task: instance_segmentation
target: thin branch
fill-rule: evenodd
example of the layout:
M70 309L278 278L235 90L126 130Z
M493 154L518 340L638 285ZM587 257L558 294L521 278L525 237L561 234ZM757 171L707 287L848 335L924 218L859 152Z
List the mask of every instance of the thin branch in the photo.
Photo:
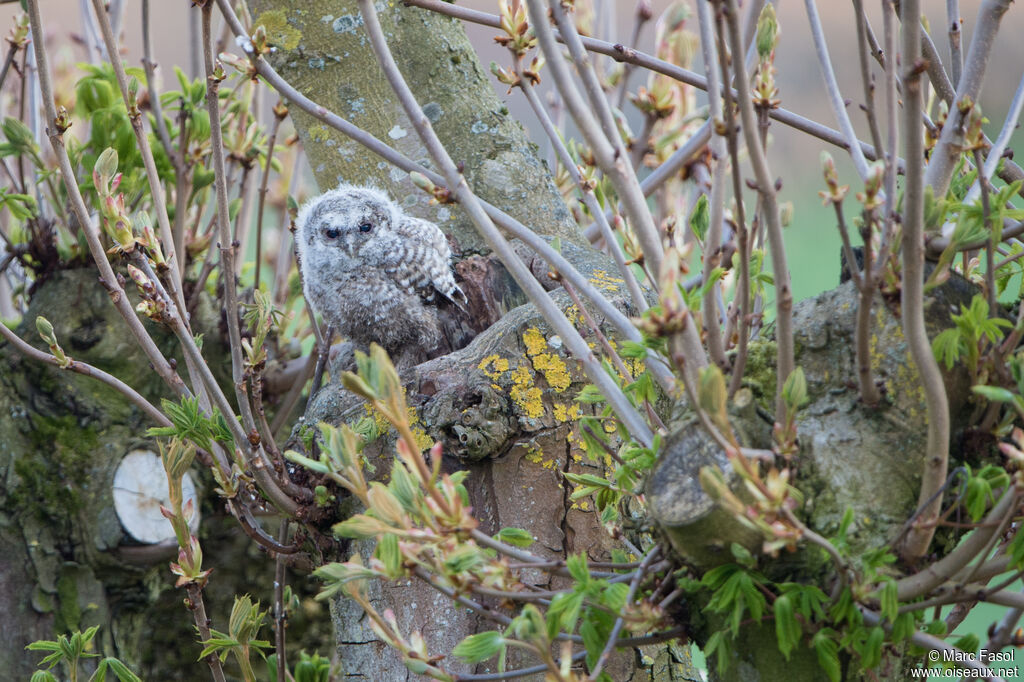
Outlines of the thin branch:
M529 79L523 75L521 62L516 58L515 66L516 72L520 79L520 88L547 136L559 160L581 192L583 202L599 227L607 248L625 281L634 305L640 313L644 312L648 307L645 297L630 267L626 263L621 247L615 238L606 216L590 186L585 183L579 169L570 155Z
M938 637L917 630L908 638L910 642L917 646L941 653L941 660L954 662L954 664L962 669L977 671L987 676L990 671L987 665L976 660L966 655L960 650L946 643ZM889 633L892 629L892 625L875 612L861 606L860 610L866 623L871 626L881 626ZM1002 678L992 677L985 677L992 682L1003 682Z
M921 512L919 520L907 533L900 550L905 559L912 561L925 555L935 532L934 520L941 514L941 491L947 477L949 446L949 409L943 380L927 336L924 317L924 239L923 230L924 184L932 167L923 173L922 165L912 160L924 158L923 131L921 126L922 100L921 71L913 61L903 79L903 102L904 157L908 160L903 201L902 286L901 290L902 326L912 356L919 373L927 407L927 441L918 506ZM920 0L904 0L902 6L902 56L920 55Z
M962 20L960 13L959 0L946 0L946 18L951 60L952 80L954 88L959 84L963 68L963 58L961 46L962 33L961 28Z
M981 188L980 180L983 171L984 178L991 178L995 175L1011 138L1018 127L1018 123L1024 104L1024 76L1023 74L999 134L990 147L983 165L978 164L979 172L979 177L972 185L962 203L971 203L978 198Z
M709 225L703 247L702 282L708 282L716 263L721 257L719 250L722 240L726 182L725 175L728 169L728 152L725 138L716 130L712 135L710 145L713 166L709 199ZM715 48L715 40L710 9L706 2L697 2L701 47L706 77L708 84L709 122L715 125L722 120L722 108L720 70ZM725 371L731 364L727 358L719 320L717 294L721 291L717 284L708 288L703 298L702 313L709 355L718 367Z
M886 104L885 115L886 135L884 188L885 192L884 215L881 229L880 244L875 265L871 274L874 281L880 281L887 263L895 237L896 214L898 197L896 192L897 156L899 130L897 110L898 89L895 58L889 58L884 61ZM885 54L896 56L895 10L893 4L887 0L882 1L883 22L883 37Z
M862 86L864 90L864 109L870 132L873 146L880 150L883 146L875 110L874 85L874 80L868 59L868 53L869 47L867 35L867 20L863 7L863 0L854 0L854 8L857 31L857 40Z
M274 118L267 144L267 153L260 183L257 213L256 254L254 281L254 289L259 289L262 259L262 245L263 223L266 199L274 149L280 125L287 113L287 109L281 101L273 109Z
M275 644L277 676L279 682L287 681L287 664L285 627L287 622L287 614L284 602L284 597L286 574L286 556L279 554L275 560L274 599ZM278 542L282 545L287 544L290 521L282 518L278 538Z
M646 22L651 18L652 10L649 3L641 0L637 2L637 6L634 15L634 23L631 37L628 46L633 47L637 45L641 31ZM623 69L619 86L615 96L615 108L622 109L628 89L628 82L633 70L634 65L630 63L626 63Z
M707 91L706 78L696 73L639 51L624 46L586 37L580 37L584 47L589 51L609 56L616 60L634 64L640 67L669 77L702 90ZM848 149L848 142L841 132L780 107L769 112L769 116L780 123L844 149ZM473 23L500 28L500 18L496 15L448 3L443 0L404 0L404 4L422 8ZM865 157L872 161L879 158L877 151L868 143L861 141L859 145ZM555 40L562 41L561 34L555 33Z
M68 358L69 364L65 367L51 354L38 350L19 337L4 324L0 322L0 334L19 351L31 359L63 369L94 378L120 393L136 406L159 426L172 426L171 422L154 406L140 394L132 388L117 378L98 368L83 362Z
M854 166L862 181L867 179L870 171L866 160L858 142L857 136L845 108L845 101L841 93L832 67L832 63L825 40L824 32L819 19L815 0L805 0L805 9L808 19L819 67L825 82L825 88L831 108L847 141Z
M531 23L555 84L576 124L591 150L598 165L612 183L623 206L623 210L642 250L645 264L656 276L661 272L664 253L661 237L652 217L606 103L602 107L596 96L604 98L592 70L582 41L561 5L556 2L550 8L583 82L590 104L583 99L555 41L542 0L527 0ZM591 108L597 110L596 120Z
M258 434L245 386L236 284L234 274L234 245L230 233L224 151L218 93L219 82L214 74L214 61L211 42L211 20L212 2L206 2L201 9L202 40L207 86L207 109L210 122L215 191L217 199L217 234L221 256L220 267L223 282L224 300L232 364L232 376L236 400L242 419L241 426L236 421L228 404L220 408L229 416L227 420L234 431L244 428L241 434L235 433L238 445L241 449L248 440L248 434ZM262 447L256 444L247 449L252 456L249 462L254 476L262 489L278 508L288 515L293 515L299 506L280 489L270 473L270 463Z
M607 642L596 663L589 675L589 679L594 680L598 679L603 668L614 650L617 638L624 624L624 618L620 615L616 620L608 637ZM655 545L648 553L636 570L630 584L628 592L624 603L627 605L631 604L651 562L657 557L661 550L660 545Z
M1014 491L1010 490L1003 494L1002 498L989 512L979 527L965 537L963 541L951 552L941 559L929 565L918 573L897 580L897 597L903 603L930 593L934 589L945 582L958 577L958 573L972 562L988 544L991 538L1001 526L1006 515L1014 513L1017 509L1020 499Z
M988 177L985 173L980 151L974 150L973 154L978 174L977 184L980 188L982 211L982 225L988 232L988 237L985 249L985 261L986 267L984 275L987 299L990 311L997 311L998 305L995 278L995 238L995 227L992 223L990 200L990 187Z
M119 56L118 44L112 29L103 0L92 0L93 6L106 49L111 58L111 63L136 139L137 146L143 161L160 232L174 293L173 301L187 330L188 317L183 296L179 259L183 256L177 252L167 213L163 185L159 178L148 137L143 127L141 114L133 100L124 66Z

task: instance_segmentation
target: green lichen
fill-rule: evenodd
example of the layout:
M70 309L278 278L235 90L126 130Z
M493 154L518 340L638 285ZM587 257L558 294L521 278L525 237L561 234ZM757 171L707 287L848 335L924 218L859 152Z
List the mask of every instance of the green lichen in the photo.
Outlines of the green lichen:
M777 373L776 368L777 346L774 341L752 342L748 347L748 355L744 375L744 385L750 388L755 398L763 408L774 411L774 402L777 384Z
M78 604L78 592L77 585L73 577L65 571L57 582L57 595L59 608L56 613L57 617L56 632L80 630L81 616L81 610Z
M254 23L255 26L263 25L270 45L286 50L291 50L297 47L302 37L302 33L288 23L286 13L282 10L273 10L264 12L257 17Z

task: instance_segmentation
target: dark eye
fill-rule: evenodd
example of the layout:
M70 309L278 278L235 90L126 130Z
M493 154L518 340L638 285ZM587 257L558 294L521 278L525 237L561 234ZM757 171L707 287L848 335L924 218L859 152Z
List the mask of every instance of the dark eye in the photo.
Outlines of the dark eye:
M340 230L332 227L325 230L325 236L330 239L336 239L340 234Z
M359 225L359 231L364 233L368 232L372 230L372 224L368 222L365 222Z

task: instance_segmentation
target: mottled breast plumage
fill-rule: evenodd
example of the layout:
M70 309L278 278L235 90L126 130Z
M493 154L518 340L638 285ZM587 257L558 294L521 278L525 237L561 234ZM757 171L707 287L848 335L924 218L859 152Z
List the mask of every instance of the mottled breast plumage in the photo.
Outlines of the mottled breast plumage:
M307 299L326 321L358 347L366 348L372 341L381 344L399 364L409 365L429 356L441 340L436 308L431 304L437 292L452 300L465 299L452 274L450 249L442 231L433 223L407 215L383 192L374 188L343 184L337 188L312 199L303 206L298 215L296 236L304 289Z

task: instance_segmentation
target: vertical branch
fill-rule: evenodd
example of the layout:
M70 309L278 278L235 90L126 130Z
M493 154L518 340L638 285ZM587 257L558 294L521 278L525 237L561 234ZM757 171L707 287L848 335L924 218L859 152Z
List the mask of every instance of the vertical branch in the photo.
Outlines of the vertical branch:
M941 491L948 473L949 411L944 384L925 330L923 278L924 254L923 227L924 185L931 168L923 175L924 143L921 122L922 106L922 78L923 66L918 59L921 43L920 0L902 0L902 53L907 71L903 78L903 103L904 157L906 161L906 176L903 203L902 238L902 328L924 389L927 408L927 446L918 501L920 512L918 520L909 530L900 549L904 559L912 561L925 555L935 532L935 522L941 510L942 498ZM967 83L966 73L962 83Z
M274 149L280 125L287 113L287 109L283 102L279 102L273 109L274 118L267 144L267 153L259 190L259 195L257 213L256 258L254 278L254 289L260 289L260 281L262 257L262 241L266 196Z
M580 94L557 45L542 0L527 0L530 19L556 86L572 116L600 166L615 187L626 215L643 251L645 265L654 273L660 273L663 257L663 247L659 233L648 208L643 194L616 130L612 128L614 136L606 136L602 130L608 122L596 120L588 105ZM564 11L557 5L551 9L563 25L561 36L570 48L570 52L582 73L587 71L580 56L585 51L572 23L565 18Z
M277 681L284 682L288 679L287 674L286 637L285 628L287 621L287 615L284 603L284 594L286 575L286 555L278 554L275 559L274 600L275 641ZM279 545L287 544L290 521L282 518L278 538Z
M996 231L992 219L989 192L990 188L988 175L984 173L984 164L979 150L975 149L973 154L978 175L977 183L980 188L980 193L982 209L982 220L984 228L989 232L985 247L985 283L987 299L990 311L995 314L998 304L995 281L995 261Z
M634 24L632 34L628 46L632 47L637 45L640 33L644 25L652 17L652 9L649 0L638 0L634 17ZM624 65L620 83L617 91L615 95L615 107L621 109L628 91L628 82L634 68L634 64L626 62Z
M792 320L793 299L775 185L763 150L758 139L757 122L745 65L737 56L742 54L743 46L739 28L739 20L736 0L725 0L725 16L734 69L738 104L747 148L761 200L773 266L776 303L777 377L776 414L780 419L784 412L781 392L785 380L795 368ZM851 145L858 144L855 137Z
M885 59L885 91L886 99L885 118L886 136L884 157L885 165L885 180L884 184L885 198L883 209L884 213L881 227L880 246L872 273L872 277L876 282L881 280L894 241L897 202L896 187L896 179L898 162L897 151L899 144L899 132L897 111L898 97L898 78L896 72L896 49L895 8L892 0L882 0L884 53L892 56Z
M857 136L845 108L845 102L836 80L824 35L814 0L805 0L805 8L809 23L819 66L825 83L830 106L848 143L848 148L858 174L862 180L867 179L869 172L867 161L859 144ZM784 375L780 375L780 380L784 379Z
M710 195L709 193L710 221L703 248L702 279L705 283L710 281L711 273L721 256L718 252L721 246L725 199L726 173L728 165L726 143L718 127L722 120L721 82L710 9L706 2L697 2L702 56L708 85L709 117L713 131L710 144L713 162ZM730 364L726 354L719 320L717 294L721 291L717 284L705 292L702 305L702 315L707 337L707 348L712 359L724 372Z
M634 304L641 313L648 308L647 302L632 271L626 262L621 248L591 187L586 184L579 170L565 146L534 88L528 77L523 75L521 62L516 58L515 69L520 81L519 86L546 134L559 161L569 174L575 184L580 188L583 202L599 226L607 247L625 281Z
M733 303L733 310L726 328L726 337L730 339L734 328L738 338L738 346L728 393L732 395L741 387L748 351L751 307L750 276L749 270L751 249L750 235L747 226L742 194L743 186L740 167L733 90L728 87L721 90L724 97L723 126L731 165L732 186L736 210L735 217L739 263L739 273ZM715 24L718 36L716 43L719 67L721 71L723 84L730 81L729 58L726 34L720 6L715 6Z
M876 149L882 149L882 141L876 114L874 92L875 92L874 79L871 73L870 64L868 60L868 52L870 48L868 43L867 22L863 7L863 0L854 0L854 9L856 17L857 39L862 84L865 98L864 108L873 144Z
M946 18L951 59L952 81L953 87L958 87L961 77L963 66L963 57L961 47L961 39L962 35L961 26L962 21L960 14L959 0L946 0Z
M149 17L149 0L142 0L142 32L144 56L143 61L147 82L147 87L158 137L175 171L175 217L171 231L172 235L173 251L177 259L178 273L178 282L184 277L187 258L185 247L185 214L187 195L190 188L189 175L185 158L185 131L182 125L178 140L179 148L175 150L164 118L160 95L155 86L155 71L156 65L152 57L152 48Z
M371 44L385 75L421 140L447 181L449 189L473 221L491 249L497 254L510 273L573 354L581 363L588 376L598 387L618 417L637 441L648 445L652 442L653 434L649 426L602 367L579 333L565 317L507 243L492 221L443 146L401 74L388 47L372 0L359 0L359 6Z

